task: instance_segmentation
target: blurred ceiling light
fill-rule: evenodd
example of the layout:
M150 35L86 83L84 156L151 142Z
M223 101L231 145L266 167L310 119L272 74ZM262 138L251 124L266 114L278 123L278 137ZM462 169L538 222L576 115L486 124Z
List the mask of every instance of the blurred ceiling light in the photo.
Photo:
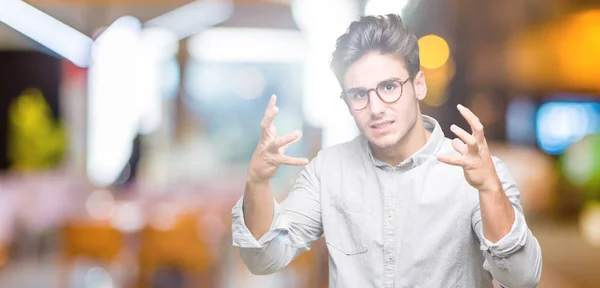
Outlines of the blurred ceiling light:
M383 15L392 13L397 14L401 14L403 9L405 8L408 3L408 0L371 0L366 3L365 9L365 15Z
M160 126L162 119L162 108L161 104L163 83L162 78L163 68L176 56L179 46L176 36L168 30L158 27L150 27L142 30L142 25L139 20L131 16L125 16L118 19L99 36L92 49L92 64L89 71L88 155L87 170L89 179L97 185L103 186L115 184L123 168L128 169L127 165L132 149L133 141L137 134L147 134L156 131Z
M248 63L283 62L294 63L303 61L305 57L305 43L300 32L294 30L247 28L212 28L197 35L191 37L188 43L188 50L193 58L198 61L217 62L243 62Z
M234 5L231 0L204 0L192 2L176 9L146 22L145 26L162 28L172 32L176 36L177 40L181 40L204 30L205 28L213 26L228 19L233 12Z
M97 185L104 186L112 184L117 178L129 159L132 149L133 140L139 127L139 107L137 99L139 92L131 82L138 76L139 38L141 23L130 15L118 19L98 38L92 50L93 62L89 70L88 128L87 171L88 178Z
M331 54L335 47L336 39L345 32L349 23L357 19L362 10L357 1L339 0L293 0L291 4L293 18L306 37L307 47L307 57L304 68L303 114L306 122L312 126L322 128L323 134L320 147L325 147L350 140L358 135L358 130L344 102L339 100L340 87L329 66Z
M140 114L139 125L139 132L142 134L148 134L157 130L160 126L162 119L162 101L163 95L162 90L164 83L163 72L169 60L175 58L179 49L179 43L174 34L165 29L153 27L144 29L140 34L138 48L139 52L136 69L137 73L135 79L132 84L135 88L138 110Z
M450 52L449 47L446 41L442 38L436 35L428 35L421 37L418 41L421 65L422 66L429 69L436 69L442 67L448 60L450 56Z
M307 37L328 37L327 42L331 43L313 43L331 47L326 51L322 51L331 54L335 45L335 40L346 31L348 24L356 19L360 9L356 1L340 0L330 0L326 1L318 0L292 0L291 5L291 10L294 21L299 28L308 34Z
M0 21L5 23L9 26L28 37L37 42L80 67L87 67L89 64L90 50L93 44L93 40L85 35L28 4L19 0L0 0Z
M134 48L138 35L142 28L141 22L136 18L132 16L123 16L116 20L97 37L91 49L92 62L99 62L97 58L100 49L103 53L118 54L124 48L131 50ZM104 59L104 61L109 60L115 62L119 62L127 59L117 59L110 57ZM115 45L115 43L123 43L125 47L119 47L122 45Z
M153 59L157 61L164 61L176 56L179 48L179 42L175 34L166 29L158 27L149 27L142 30L140 36L141 53L145 53L149 59Z

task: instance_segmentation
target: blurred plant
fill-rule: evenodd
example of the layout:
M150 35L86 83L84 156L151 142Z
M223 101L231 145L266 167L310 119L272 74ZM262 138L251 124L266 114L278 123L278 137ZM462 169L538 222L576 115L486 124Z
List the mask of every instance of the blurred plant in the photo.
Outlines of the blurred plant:
M8 156L12 164L12 169L19 171L33 171L46 169L55 166L61 161L66 149L66 139L64 128L61 122L54 120L49 106L40 90L30 88L23 91L23 93L12 102L9 108L9 126L8 149Z
M568 149L562 154L560 159L562 172L571 184L578 188L583 194L583 200L588 201L593 200L600 201L600 134L593 134L585 137L579 141L570 145Z

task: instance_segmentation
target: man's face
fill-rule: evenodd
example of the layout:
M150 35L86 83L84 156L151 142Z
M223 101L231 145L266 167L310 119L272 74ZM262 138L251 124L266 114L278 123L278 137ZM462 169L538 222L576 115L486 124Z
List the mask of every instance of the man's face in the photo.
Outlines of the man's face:
M383 87L383 91L394 89L402 89L402 94L396 102L392 103L383 102L372 89L368 94L363 93L363 97L369 97L369 103L366 108L358 111L349 109L360 131L365 135L372 145L383 149L394 147L402 141L407 134L411 132L419 116L418 101L424 99L426 92L426 87L423 73L419 72L413 80L397 87L391 86ZM391 79L396 79L402 82L410 77L403 61L391 55L382 55L378 53L369 53L350 66L344 77L344 85L345 91L358 88L363 91L377 87L381 83L387 83Z

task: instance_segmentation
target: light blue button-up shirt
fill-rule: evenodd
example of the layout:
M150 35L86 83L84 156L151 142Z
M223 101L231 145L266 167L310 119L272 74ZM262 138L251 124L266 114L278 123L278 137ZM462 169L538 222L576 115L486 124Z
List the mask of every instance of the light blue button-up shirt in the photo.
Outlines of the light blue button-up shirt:
M495 244L487 240L483 234L478 192L466 182L462 168L444 164L434 157L438 154L457 154L436 121L431 117L423 116L425 127L433 133L426 145L400 165L393 167L374 158L365 136L359 136L351 141L324 149L304 168L287 198L280 204L274 201L274 217L270 231L258 240L254 238L244 223L243 212L243 196L232 210L233 245L241 247L241 256L250 271L256 274L270 274L286 266L296 257L309 249L314 241L324 235L329 252L329 287L492 287L492 278L505 287L535 287L539 281L542 267L540 246L527 226L520 203L520 193L506 165L497 157L492 158L504 189L515 210L515 221L509 233Z

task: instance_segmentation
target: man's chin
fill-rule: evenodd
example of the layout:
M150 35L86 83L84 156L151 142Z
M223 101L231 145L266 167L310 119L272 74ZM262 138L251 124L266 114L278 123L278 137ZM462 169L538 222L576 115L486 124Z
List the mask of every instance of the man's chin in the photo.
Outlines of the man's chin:
M383 149L394 147L398 141L394 141L393 137L390 136L392 135L386 135L382 137L372 137L374 136L369 137L369 140L372 146Z

